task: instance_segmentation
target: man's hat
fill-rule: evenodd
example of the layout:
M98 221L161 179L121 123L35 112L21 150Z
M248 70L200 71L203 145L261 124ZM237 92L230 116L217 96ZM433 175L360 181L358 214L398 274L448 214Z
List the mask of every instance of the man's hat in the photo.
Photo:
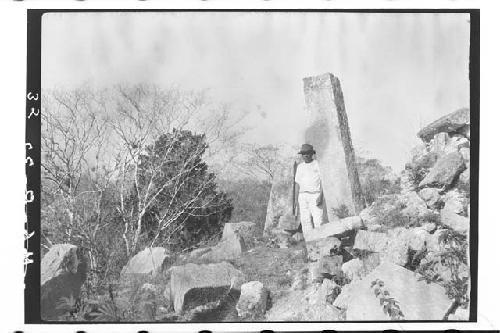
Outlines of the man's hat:
M314 154L316 153L312 145L308 144L303 144L300 151L299 150L298 154Z

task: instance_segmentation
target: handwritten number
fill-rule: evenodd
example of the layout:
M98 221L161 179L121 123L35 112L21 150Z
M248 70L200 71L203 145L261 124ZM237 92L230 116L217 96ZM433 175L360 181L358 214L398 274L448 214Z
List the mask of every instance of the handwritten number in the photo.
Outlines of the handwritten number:
M32 115L37 116L39 116L40 111L39 109L31 108L31 111L29 115L28 114L28 119L30 119Z
M31 101L33 100L37 101L39 97L37 93L36 95L35 93L36 97L32 95L32 92L29 92L27 95L27 99Z

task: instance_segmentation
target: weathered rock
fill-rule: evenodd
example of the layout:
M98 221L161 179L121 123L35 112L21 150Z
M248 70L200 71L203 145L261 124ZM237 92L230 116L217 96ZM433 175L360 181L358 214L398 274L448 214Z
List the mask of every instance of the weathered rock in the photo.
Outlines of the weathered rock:
M433 122L422 129L417 133L418 137L425 141L429 141L433 138L435 134L442 132L451 133L449 132L454 132L467 125L470 125L470 110L467 108L463 108L444 116Z
M449 315L448 318L449 321L468 321L470 317L470 314L468 309L458 308L454 313Z
M325 279L322 284L316 284L310 285L305 289L300 289L292 290L273 301L273 305L266 314L266 321L336 321L340 320L340 311L332 305L333 301L340 291L340 287L336 286L334 282L327 279Z
M264 315L266 308L268 296L268 291L261 282L257 281L252 281L246 283L241 286L241 294L238 302L236 308L239 317L245 320L253 320L260 317Z
M464 137L458 137L457 136L450 138L450 139L447 145L445 146L444 153L448 154L449 153L458 152L462 149L465 148L469 148L470 143L468 139Z
M446 146L449 139L448 133L445 132L435 133L432 144L432 150L439 153L444 151Z
M312 281L318 280L321 281L325 278L330 278L330 279L334 276L340 277L342 272L342 256L337 255L333 256L326 256L322 257L319 261L310 264L311 278Z
M429 208L436 208L441 201L441 197L439 189L435 188L424 188L418 192L419 196L423 199Z
M422 224L421 228L427 232L429 233L434 231L436 228L437 227L435 223L429 222Z
M342 270L345 276L350 280L358 280L362 278L367 275L380 264L381 260L380 259L380 255L377 253L372 253L362 258L356 258L347 262L342 265Z
M211 248L207 247L202 247L204 248L200 248L192 250L189 254L189 257L192 259L198 258L204 254L210 252L211 250Z
M467 205L467 200L465 196L457 190L455 189L448 192L447 192L444 198L445 204L443 208L447 210L457 214L463 214Z
M373 232L362 230L360 230L356 235L354 244L353 248L356 249L372 252L384 252L387 246L389 239L387 234L383 233Z
M226 223L224 226L222 238L224 239L228 238L233 239L235 234L241 236L244 242L247 247L251 247L254 245L257 234L257 228L256 223L252 222L242 221L244 222L232 223Z
M445 229L439 229L434 232L435 233L429 234L427 234L426 241L426 246L429 252L438 252L443 250L443 246L439 241L441 237L446 231Z
M389 293L388 297L393 298L398 304L403 316L403 320L442 320L452 302L447 296L444 288L434 283L428 283L420 278L419 275L400 266L390 263L382 263L370 273L361 280L354 281L344 287L341 293L334 302L335 306L346 310L346 320L351 321L363 321L368 320L387 321L392 320L390 316L384 313L380 300L375 294L372 282L378 280L383 281L383 289Z
M286 214L292 214L293 207L292 206L292 201L294 177L294 172L293 163L288 167L283 169L277 176L273 178L273 182L271 188L267 207L266 218L264 229L264 234L269 235L272 231L274 229L278 227L280 217Z
M234 234L230 235L227 235L226 238L221 239L219 243L211 248L209 252L202 254L199 258L207 261L214 262L235 259L241 256L241 254L247 250L246 245L242 237L238 234Z
M330 255L337 252L341 245L341 241L334 237L329 237L320 239L314 241L306 242L307 255L308 261L316 261L325 256Z
M171 268L170 293L174 306L174 310L178 313L207 303L219 300L227 295L232 289L239 290L245 279L243 273L236 269L230 264L226 262L203 265L189 264L181 266L174 266Z
M42 259L40 268L41 272L40 280L41 286L40 293L40 308L42 320L60 320L59 317L65 314L65 310L57 307L62 298L70 298L77 299L80 295L80 289L85 280L87 272L87 259L76 246L69 244L58 244L51 247L48 253Z
M445 207L441 210L440 214L441 218L441 223L451 228L456 231L461 232L468 232L470 226L470 222L468 217L461 216L450 210Z
M465 169L465 165L462 156L459 152L455 152L443 156L439 159L424 179L420 182L419 187L423 187L427 186L431 187L438 186L450 186L457 176Z
M300 220L298 216L295 216L291 214L285 214L281 216L280 216L279 220L278 227L283 230L288 230L293 231L297 230L300 224Z
M155 275L166 269L172 258L170 255L168 250L162 247L155 247L153 248L147 248L133 256L123 268L120 275L121 280L135 277L139 278L146 275Z
M334 222L339 218L335 212L343 207L347 208L351 216L358 213L364 208L364 204L354 152L352 145L348 121L339 79L331 74L327 73L319 76L304 78L304 90L306 106L309 118L309 125L305 132L305 141L313 145L316 151L316 157L319 163L322 184L329 222Z
M402 209L401 213L406 216L413 217L420 216L424 216L430 212L425 201L414 191L411 191L401 195L401 200L405 207Z
M376 223L376 216L373 215L373 205L364 209L360 212L359 216L361 219L363 224L367 227L371 225Z
M311 230L306 234L304 235L306 242L308 242L328 237L341 235L350 230L356 230L362 227L363 224L359 216L353 216L332 222L326 223L318 227Z

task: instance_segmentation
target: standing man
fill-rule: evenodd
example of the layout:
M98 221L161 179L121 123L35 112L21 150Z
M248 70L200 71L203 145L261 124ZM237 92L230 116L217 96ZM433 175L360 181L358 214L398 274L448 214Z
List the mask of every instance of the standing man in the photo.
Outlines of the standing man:
M299 187L298 201L299 205L302 228L304 235L311 231L313 228L317 228L322 224L323 210L323 194L321 185L319 165L317 160L313 159L313 155L316 153L311 144L303 144L301 150L297 153L301 154L304 162L298 165L295 176L295 181Z

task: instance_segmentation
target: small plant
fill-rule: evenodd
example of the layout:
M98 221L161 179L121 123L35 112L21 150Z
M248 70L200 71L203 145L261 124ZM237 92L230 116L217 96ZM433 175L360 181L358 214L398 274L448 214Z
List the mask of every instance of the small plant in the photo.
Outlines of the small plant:
M340 219L342 219L350 216L349 208L345 204L341 204L339 207L335 208L331 208L332 211L334 215L338 217Z
M404 315L401 309L400 310L399 302L392 297L390 297L389 291L384 288L384 283L381 279L377 279L371 282L371 287L374 291L375 296L380 300L380 304L383 308L384 314L388 315L392 320L404 320Z

